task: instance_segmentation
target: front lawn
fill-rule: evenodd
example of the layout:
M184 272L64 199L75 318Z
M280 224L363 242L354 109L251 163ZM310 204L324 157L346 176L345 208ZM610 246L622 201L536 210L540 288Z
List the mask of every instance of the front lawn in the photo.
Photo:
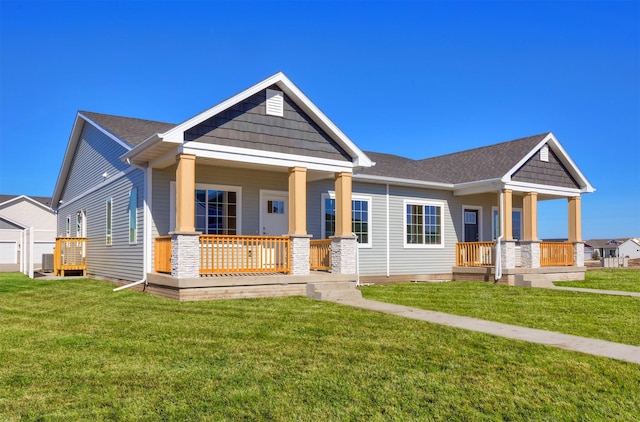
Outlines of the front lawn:
M640 270L634 269L621 269L609 268L607 269L602 269L587 271L586 276L584 281L577 281L557 282L553 283L558 286L586 288L606 290L614 290L632 292L640 292Z
M444 283L408 283L368 286L361 289L365 298L431 310L564 333L633 345L640 345L640 297L615 296L569 291L516 287L484 282L448 282Z
M182 303L132 291L112 292L113 285L95 280L38 281L18 275L0 275L0 420L430 420L633 420L640 412L640 372L637 365L546 347L298 297Z

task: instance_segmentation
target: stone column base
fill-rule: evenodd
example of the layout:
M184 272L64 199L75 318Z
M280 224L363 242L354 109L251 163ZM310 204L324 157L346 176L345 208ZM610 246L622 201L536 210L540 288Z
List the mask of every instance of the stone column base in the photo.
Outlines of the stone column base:
M201 233L197 232L171 232L172 240L171 248L172 252L171 256L172 276L176 278L196 278L200 276L199 272L200 268L199 237Z
M574 266L583 267L584 265L584 242L575 242L573 243L574 249Z
M540 268L540 241L520 241L521 249L521 261L522 267L527 268Z
M308 275L310 272L310 243L311 235L289 235L291 242L291 261L290 266L292 275Z
M516 267L516 258L515 247L516 241L512 240L508 240L504 241L501 241L501 256L498 258L501 259L502 269L512 269Z
M356 260L357 236L331 236L331 261L332 273L337 274L356 274L357 270L356 265Z

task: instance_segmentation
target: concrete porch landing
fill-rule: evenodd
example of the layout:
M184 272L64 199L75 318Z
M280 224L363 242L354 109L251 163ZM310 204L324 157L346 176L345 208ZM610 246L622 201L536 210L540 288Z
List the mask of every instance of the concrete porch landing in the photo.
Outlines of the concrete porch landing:
M350 291L360 293L355 287L357 278L355 274L346 275L334 274L323 272L313 272L308 275L289 275L283 274L261 275L230 275L179 279L166 274L150 273L146 277L148 284L144 291L155 295L182 301L246 298L289 296L308 296L318 299L337 298L346 293L346 297L353 297Z
M586 267L577 267L556 266L552 267L526 268L503 269L502 278L497 282L511 286L534 287L548 287L554 281L561 281L584 280L585 277ZM495 281L495 267L453 267L452 272L452 279L456 281Z

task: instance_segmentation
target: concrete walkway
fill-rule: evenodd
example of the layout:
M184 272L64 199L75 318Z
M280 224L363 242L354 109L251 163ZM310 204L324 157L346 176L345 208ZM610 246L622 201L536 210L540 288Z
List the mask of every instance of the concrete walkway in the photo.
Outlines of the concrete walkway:
M640 297L640 292L629 292L609 290L605 290L584 288L571 287L555 286L551 287L547 287L539 286L542 288L547 288L555 290L573 291L591 293L608 295L627 296L636 297Z
M576 351L593 355L606 357L633 363L640 364L640 347L553 332L494 322L473 318L414 308L364 299L342 299L334 302L368 310L396 315L404 317L488 334Z

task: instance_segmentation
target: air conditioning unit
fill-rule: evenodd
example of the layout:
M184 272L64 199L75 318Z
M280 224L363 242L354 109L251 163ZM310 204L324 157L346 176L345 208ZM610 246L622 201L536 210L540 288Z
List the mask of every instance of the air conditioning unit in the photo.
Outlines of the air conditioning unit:
M42 270L46 272L52 272L54 269L54 254L42 254Z

